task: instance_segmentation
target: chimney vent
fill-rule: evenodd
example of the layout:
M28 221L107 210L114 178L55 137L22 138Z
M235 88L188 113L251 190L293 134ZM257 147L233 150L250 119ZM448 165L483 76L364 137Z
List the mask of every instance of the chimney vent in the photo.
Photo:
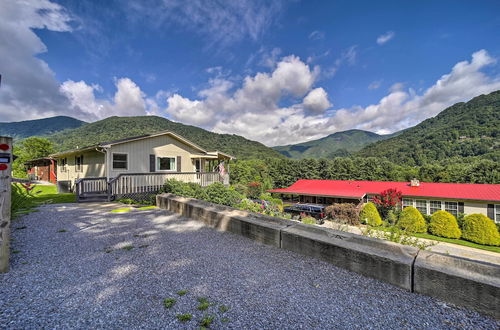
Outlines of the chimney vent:
M410 186L413 187L418 187L420 184L419 180L415 178L410 181Z

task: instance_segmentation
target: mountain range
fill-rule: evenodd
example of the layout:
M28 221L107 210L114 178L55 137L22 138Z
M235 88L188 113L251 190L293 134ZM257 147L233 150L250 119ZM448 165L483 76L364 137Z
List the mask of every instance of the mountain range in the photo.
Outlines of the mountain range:
M168 130L179 134L209 150L215 149L233 155L239 159L266 158L330 158L348 156L385 158L395 163L414 166L453 158L480 157L500 161L500 90L486 95L481 95L465 103L458 103L444 110L436 116L428 119L415 126L390 135L379 135L375 133L356 129L341 132L337 132L320 139L297 144L271 148L259 143L234 134L220 134L211 132L201 128L171 121L163 117L151 116L125 117L110 117L96 122L88 123L69 117L61 116L35 120L7 123L0 123L0 135L12 136L17 140L31 136L43 136L52 141L58 151L87 146L102 142Z
M334 133L319 139L292 145L280 146L272 147L288 158L302 159L307 158L331 158L348 156L353 153L360 150L365 146L377 141L384 140L396 135L398 133L387 135L381 135L367 131L355 129L351 130Z

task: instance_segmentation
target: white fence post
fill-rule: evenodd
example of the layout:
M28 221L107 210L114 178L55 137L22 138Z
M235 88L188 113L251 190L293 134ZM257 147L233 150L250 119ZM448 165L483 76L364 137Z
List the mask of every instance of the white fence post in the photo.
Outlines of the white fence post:
M10 241L10 231L11 209L11 184L12 162L13 162L12 155L12 137L0 137L0 273L4 273L9 271Z

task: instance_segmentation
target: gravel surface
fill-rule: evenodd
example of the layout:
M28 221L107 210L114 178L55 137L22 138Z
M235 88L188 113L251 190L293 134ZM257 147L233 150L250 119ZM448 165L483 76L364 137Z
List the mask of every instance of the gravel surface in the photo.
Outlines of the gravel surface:
M135 210L125 213L110 213L112 209L124 208L116 204L47 205L12 222L13 233L11 273L0 274L0 328L18 329L27 328L198 328L204 316L213 316L211 328L304 328L426 328L430 329L443 328L500 329L500 322L471 311L453 307L432 298L410 293L387 284L340 269L324 262L260 244L233 234L219 232L163 210ZM210 305L203 311L198 310L198 297L206 297ZM182 313L192 314L191 321L182 323L175 317ZM174 298L177 302L170 308L164 308L164 298ZM181 290L188 290L182 297L176 293Z

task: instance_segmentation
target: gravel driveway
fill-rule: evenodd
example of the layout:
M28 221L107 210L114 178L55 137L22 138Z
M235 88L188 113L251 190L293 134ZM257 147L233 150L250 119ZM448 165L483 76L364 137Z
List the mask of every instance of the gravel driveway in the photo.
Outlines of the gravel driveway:
M191 328L198 328L201 319L213 315L212 328L304 328L449 328L494 329L500 327L500 322L470 311L449 306L432 298L404 291L390 285L337 268L327 263L279 249L261 245L242 237L204 227L199 223L159 209L114 213L110 210L124 207L114 204L48 205L13 222L12 269L10 273L0 275L0 328ZM198 297L208 298L207 310L199 311ZM175 318L180 313L192 314L192 319L184 323ZM171 308L164 308L164 298L177 299ZM182 297L176 293L181 290L188 290Z

